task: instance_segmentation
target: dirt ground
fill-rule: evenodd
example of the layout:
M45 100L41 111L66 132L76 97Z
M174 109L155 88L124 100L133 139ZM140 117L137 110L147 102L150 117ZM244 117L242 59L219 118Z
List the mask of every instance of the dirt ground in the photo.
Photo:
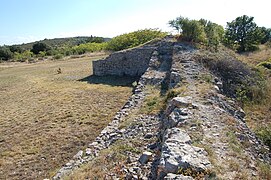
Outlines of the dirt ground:
M126 101L132 92L132 87L128 85L135 81L128 78L122 79L109 77L101 78L92 76L91 60L102 58L101 57L89 57L66 60L50 61L41 62L33 64L0 64L0 179L38 179L49 178L77 152L85 147L93 140L112 118L114 114ZM61 68L61 74L57 73L58 68Z

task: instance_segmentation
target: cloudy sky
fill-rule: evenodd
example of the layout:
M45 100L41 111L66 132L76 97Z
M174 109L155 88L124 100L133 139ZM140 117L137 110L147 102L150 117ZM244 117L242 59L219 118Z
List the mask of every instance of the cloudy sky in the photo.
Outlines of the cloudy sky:
M0 14L1 19L0 34L0 45L7 44L5 45L24 43L49 38L80 36L88 36L92 35L96 36L111 37L136 30L148 28L158 28L164 31L173 31L167 24L169 20L174 19L180 15L192 19L198 19L202 18L210 20L221 25L226 26L226 22L230 22L237 17L246 14L246 15L255 17L255 22L260 26L271 28L270 12L271 2L270 0L173 0L0 0L1 7Z

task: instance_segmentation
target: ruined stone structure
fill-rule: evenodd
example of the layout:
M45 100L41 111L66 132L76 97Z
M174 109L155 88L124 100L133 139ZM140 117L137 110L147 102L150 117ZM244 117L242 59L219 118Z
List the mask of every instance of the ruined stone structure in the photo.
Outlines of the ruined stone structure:
M140 76L145 72L148 67L149 61L152 54L155 48L156 47L150 46L143 46L143 47L127 50L114 53L110 55L110 56L103 60L93 61L93 74L98 76L111 75L124 76L122 75L136 76Z
M103 60L93 62L94 75L100 76L107 75L121 75L141 76L133 94L121 110L117 112L114 118L95 140L89 144L87 149L80 151L56 173L53 179L61 179L65 176L70 174L82 165L98 157L101 151L111 146L117 141L126 143L135 139L141 143L136 147L142 154L129 152L126 163L122 165L121 172L125 175L125 179L192 179L194 175L202 175L208 179L212 167L217 166L229 169L230 164L227 158L236 159L243 168L248 169L247 180L257 175L257 170L254 165L256 159L263 161L270 162L270 154L267 147L261 143L245 124L243 111L236 102L223 95L219 85L223 83L216 77L205 69L202 64L195 60L197 50L187 45L172 42L169 38L158 42L151 43L141 47L115 53ZM186 89L182 94L168 100L166 109L159 114L152 115L140 114L133 115L131 124L124 127L120 125L135 111L141 107L145 98L149 95L146 90L146 85L152 85L161 90L182 87ZM229 141L229 132L234 129L232 133L236 138L236 143L242 143L247 145L240 154L247 159L237 159ZM234 179L234 175L239 172L223 172L218 177L224 179ZM123 177L112 171L105 175L105 179L118 179ZM202 77L206 76L206 72L212 78L213 82L205 82ZM215 157L217 161L210 161L210 157ZM201 147L196 146L201 142Z
M112 54L106 58L102 60L93 61L93 74L97 76L102 76L111 75L122 76L126 75L131 76L139 76L143 75L149 66L150 60L156 61L155 60L150 58L153 56L153 53L159 51L159 55L163 56L163 59L167 58L169 60L170 58L170 54L172 54L168 48L171 48L171 46L167 46L169 42L165 41L152 41L140 47L130 49L121 51L120 52L116 52ZM165 65L171 63L164 63Z

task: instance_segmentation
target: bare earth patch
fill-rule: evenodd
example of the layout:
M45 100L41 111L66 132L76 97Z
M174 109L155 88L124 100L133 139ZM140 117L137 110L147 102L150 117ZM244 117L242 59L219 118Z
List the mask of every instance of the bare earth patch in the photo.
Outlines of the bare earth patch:
M0 73L0 179L39 179L51 177L56 171L60 167L77 152L82 149L97 136L113 117L115 112L123 105L131 94L132 88L127 85L132 83L132 79L118 79L114 78L100 81L98 77L88 77L91 73L91 59L98 59L102 57L93 57L89 58L83 58L60 61L50 61L33 64L25 64L10 66L1 66ZM61 68L62 73L57 74L57 68Z

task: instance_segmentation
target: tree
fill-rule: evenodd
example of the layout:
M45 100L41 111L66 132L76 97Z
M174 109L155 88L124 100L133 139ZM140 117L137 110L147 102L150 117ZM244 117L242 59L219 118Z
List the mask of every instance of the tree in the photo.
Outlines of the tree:
M270 28L260 27L260 30L263 36L263 38L261 40L261 44L263 44L271 40L271 29Z
M205 42L206 40L206 34L204 30L204 28L199 21L195 20L191 20L187 21L186 20L180 23L182 23L182 34L184 39L188 41L197 42Z
M242 52L256 50L262 38L262 33L254 21L253 23L254 17L250 17L246 15L241 16L237 18L231 22L227 22L227 25L225 33L225 44L229 46L235 48L240 52Z
M178 33L181 33L182 29L182 26L185 21L188 21L188 19L181 16L179 17L178 17L174 20L170 20L169 23L170 26L174 28L174 29L178 31Z
M2 46L4 47L0 47L0 60L8 60L12 58L13 58L13 54L7 46Z
M214 47L217 48L220 42L222 42L224 35L224 28L222 26L215 23L210 22L212 21L208 21L205 20L204 24L205 22L204 28L207 38L207 42L208 46ZM199 20L202 21L203 21L203 19Z
M45 51L45 52L50 50L51 49L46 43L38 42L39 43L35 43L32 48L31 51L32 52L35 54L39 54L40 51Z
M169 21L169 25L179 31L182 35L182 39L186 41L199 42L205 42L206 40L206 35L204 29L204 27L200 21L194 20L190 20L181 16L179 17L178 17L174 20Z
M23 51L22 47L17 45L13 45L9 46L10 51L13 53L17 52L18 53L22 53Z

